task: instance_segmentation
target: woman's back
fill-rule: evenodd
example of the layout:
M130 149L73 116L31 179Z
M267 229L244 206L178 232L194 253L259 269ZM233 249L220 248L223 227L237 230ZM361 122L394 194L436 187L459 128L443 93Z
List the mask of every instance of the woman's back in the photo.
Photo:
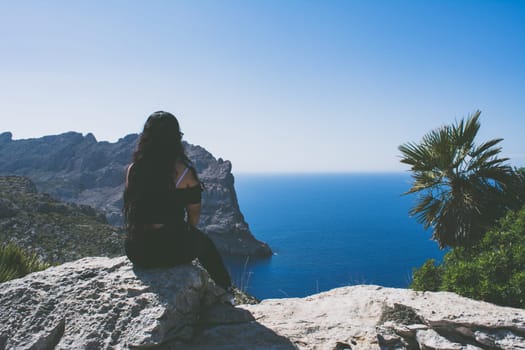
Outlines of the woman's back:
M136 202L135 215L136 224L140 226L145 225L153 225L157 227L167 224L178 226L185 226L185 209L190 209L196 205L200 204L201 198L201 187L189 167L178 161L174 168L171 185L166 188L160 188L153 186L143 191L139 194ZM129 178L133 179L133 162L128 168L128 172L126 186L128 185Z

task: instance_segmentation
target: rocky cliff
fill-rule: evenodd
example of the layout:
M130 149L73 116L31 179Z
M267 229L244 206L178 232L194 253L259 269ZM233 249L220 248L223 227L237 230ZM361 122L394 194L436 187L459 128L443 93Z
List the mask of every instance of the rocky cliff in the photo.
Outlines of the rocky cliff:
M241 305L234 308L220 303L222 290L214 285L205 271L198 266L189 264L169 269L134 270L126 258L99 258L93 257L68 263L0 284L0 349L119 349L123 348L198 349L459 349L525 349L525 310L498 306L461 297L452 293L431 293L364 285L340 288L304 298L270 299L255 305Z
M36 185L39 191L48 193L60 200L91 206L103 211L109 223L115 225L122 224L122 197L126 168L130 161L138 138L138 134L130 134L113 143L103 141L99 143L92 134L84 135L74 132L31 139L13 140L11 132L0 133L0 175L21 175L29 177ZM252 235L239 207L234 186L234 178L231 172L231 162L216 158L202 147L185 143L186 152L194 163L198 173L205 186L203 197L203 207L200 228L212 238L221 252L234 255L270 256L271 251L267 244L257 241Z

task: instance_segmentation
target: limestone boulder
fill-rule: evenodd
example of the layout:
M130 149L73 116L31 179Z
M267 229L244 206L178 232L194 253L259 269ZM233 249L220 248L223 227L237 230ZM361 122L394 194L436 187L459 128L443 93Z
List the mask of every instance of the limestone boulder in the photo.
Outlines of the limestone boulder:
M127 257L112 258L92 257L71 262L0 284L0 348L11 349L89 349L142 348L156 346L171 341L191 339L203 310L217 302L222 290L209 281L208 274L202 268L190 264L168 269L134 270Z
M267 299L258 304L233 307L221 302L222 290L214 285L201 267L191 264L167 269L135 270L125 257L111 259L97 257L80 259L14 280L0 284L0 349L130 349L153 348L169 350L302 349L350 350L379 349L466 349L525 349L525 310L499 306L458 296L453 293L441 292L433 293L366 285L339 288L303 298Z
M361 285L340 288L303 298L267 299L256 305L242 305L238 308L249 312L255 320L248 323L211 325L204 330L187 349L297 349L355 350L386 349L525 349L525 310L499 306L458 296L457 294L445 292L417 292L405 289L387 288L370 285ZM226 336L228 343L215 343Z

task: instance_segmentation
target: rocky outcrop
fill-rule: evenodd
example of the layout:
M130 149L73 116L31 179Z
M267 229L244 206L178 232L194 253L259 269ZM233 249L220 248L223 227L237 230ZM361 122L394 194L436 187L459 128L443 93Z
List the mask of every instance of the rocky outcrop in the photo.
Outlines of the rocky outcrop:
M145 270L134 270L126 257L116 258L85 258L29 275L25 277L0 284L0 346L7 349L85 349L146 348L173 340L190 340L203 309L217 302L222 291L209 282L207 272L195 265L185 265L169 269Z
M340 288L304 298L270 299L254 305L227 306L219 302L222 291L210 281L207 273L200 266L190 264L168 269L134 270L126 258L85 258L0 284L0 349L106 349L159 347L165 349L438 349L525 349L525 310L498 306L461 297L450 292L428 293L366 285Z
M130 162L139 134L130 134L113 143L103 141L99 143L92 134L84 135L74 132L31 139L13 140L11 132L0 133L0 175L21 175L29 177L41 192L48 193L60 200L94 207L104 212L109 223L115 225L122 225L122 197L126 167ZM215 158L202 147L185 143L186 152L195 165L198 173L205 186L203 197L203 207L200 228L212 238L222 253L236 255L250 255L256 257L270 256L272 252L268 245L255 239L251 233L238 205L230 162Z
M186 144L186 152L189 158L194 162L198 175L204 186L202 210L199 228L209 235L221 252L231 255L249 255L262 257L272 255L271 250L267 244L257 241L253 237L245 220L240 210L234 185L234 177L231 172L232 168L231 162L215 158L203 148Z
M263 300L260 304L243 306L261 325L288 339L299 349L489 349L525 349L525 310L499 306L462 297L450 292L422 292L368 285L339 288L304 298ZM198 340L199 348L204 348L224 333L221 328L211 329ZM232 342L238 342L240 349L246 340L238 336L232 338ZM239 334L233 328L238 326L233 326L227 330L227 334ZM248 342L257 338L257 334L250 334Z

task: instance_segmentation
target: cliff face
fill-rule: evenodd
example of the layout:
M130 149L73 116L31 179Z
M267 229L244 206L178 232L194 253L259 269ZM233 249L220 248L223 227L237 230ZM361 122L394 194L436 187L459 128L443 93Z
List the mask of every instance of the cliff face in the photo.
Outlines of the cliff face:
M110 349L133 348L191 349L349 349L353 350L384 349L525 349L525 310L498 306L461 297L453 293L427 293L365 285L339 288L304 298L270 299L254 305L240 305L234 308L220 303L222 290L214 285L202 268L190 264L168 269L134 270L126 257L81 259L0 284L0 349Z
M115 225L123 224L121 211L126 167L130 162L139 134L130 134L113 143L105 142L98 142L92 134L84 135L74 132L31 139L13 140L10 132L0 134L0 175L21 175L29 177L36 185L39 191L48 193L60 200L92 206L104 212L109 223ZM230 162L215 158L202 147L185 143L186 152L195 165L199 176L203 182L206 190L203 194L203 207L200 228L214 240L221 252L234 255L270 256L272 251L266 244L256 240L251 233L237 202Z

